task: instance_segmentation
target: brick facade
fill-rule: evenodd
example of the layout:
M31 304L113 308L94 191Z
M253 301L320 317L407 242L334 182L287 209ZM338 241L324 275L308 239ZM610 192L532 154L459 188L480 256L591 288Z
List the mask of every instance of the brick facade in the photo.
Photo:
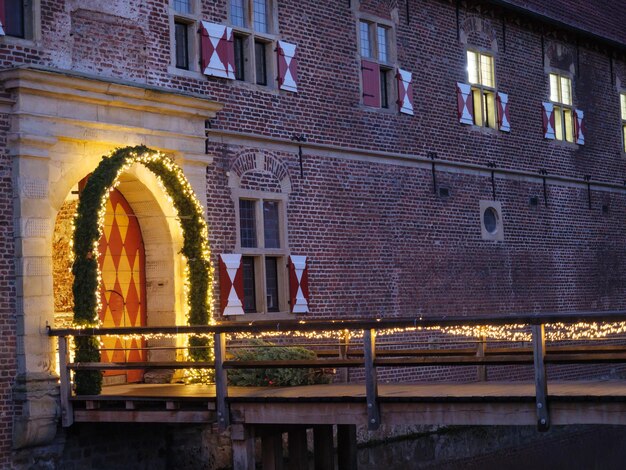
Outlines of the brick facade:
M239 188L281 193L290 182L286 211L289 253L309 257L310 316L324 318L626 309L626 239L623 220L626 209L626 162L621 134L619 91L626 90L626 40L621 23L607 1L599 0L591 13L582 9L586 2L571 2L566 10L536 1L514 2L518 9L462 7L457 13L455 2L432 0L403 2L379 0L348 1L278 0L278 38L298 45L298 92L203 76L199 71L179 72L172 66L169 1L113 0L109 1L40 0L40 27L34 41L0 38L0 68L35 66L186 93L223 103L224 107L207 125L206 203L213 257L236 250L236 219L229 180L243 160L277 161L261 172L246 172ZM16 303L14 259L12 158L6 153L9 118L3 115L0 125L0 333L0 467L9 468L14 404L11 388L18 372L16 358ZM414 116L396 113L394 95L390 111L362 105L361 66L357 36L357 17L362 13L393 22L398 66L413 73ZM457 115L456 82L466 82L466 51L469 46L494 55L497 89L509 95L511 133L460 124ZM585 110L586 138L584 146L543 139L541 103L549 99L548 73L557 69L572 74L574 108ZM485 241L481 236L479 201L494 198L502 204L504 241ZM226 0L199 0L202 20L226 24L229 10ZM449 190L449 196L435 195L429 154L434 153L436 184ZM433 369L417 375L447 377L444 372ZM543 19L520 12L525 8L550 17ZM303 136L301 161L294 137ZM553 25L555 19L581 31ZM547 173L545 201L541 169ZM594 183L590 194L584 178ZM610 43L602 39L604 26Z

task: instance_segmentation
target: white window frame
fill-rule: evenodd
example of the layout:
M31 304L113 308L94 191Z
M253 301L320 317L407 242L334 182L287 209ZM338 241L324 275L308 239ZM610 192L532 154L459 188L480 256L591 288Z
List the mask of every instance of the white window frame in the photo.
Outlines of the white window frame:
M234 36L243 37L243 59L244 65L243 76L243 80L236 80L239 82L245 82L271 89L277 89L278 85L277 80L277 66L275 56L275 51L277 46L278 34L278 21L277 0L266 0L266 15L268 23L268 32L259 32L254 29L254 0L244 0L244 26L236 25L232 22L231 7L231 0L228 0L227 4L228 16L228 24L232 27ZM266 66L266 84L257 84L255 45L256 41L265 44ZM237 63L237 56L235 60Z
M232 189L231 194L235 209L236 231L236 253L241 253L243 257L253 257L255 270L255 286L256 312L246 312L245 317L249 319L254 316L258 317L268 315L276 316L289 313L289 298L287 265L289 253L287 231L287 215L286 211L288 195L280 193L239 189ZM257 248L242 247L241 242L240 211L239 203L240 199L255 201L255 216ZM264 248L263 201L274 201L278 202L280 248ZM265 263L266 257L277 258L278 296L278 312L268 312L266 293L267 293Z
M200 53L199 36L198 32L202 18L202 12L199 0L190 0L191 13L185 13L176 11L174 7L174 0L170 0L169 5L170 46L170 64L168 68L169 72L174 74L192 76L196 76L201 73L200 66ZM176 62L175 22L187 23L188 61L188 69L178 68Z
M620 115L621 119L622 137L622 153L626 153L626 91L622 91L619 93L620 99Z
M36 41L41 40L41 11L40 0L24 0L24 11L25 33L24 37L12 36L8 35L0 36L2 42L9 44L22 45L32 47Z
M466 51L467 73L467 81L471 88L474 113L474 125L484 128L498 130L497 102L497 84L495 66L496 62L496 58L493 52L472 47L468 47ZM490 57L492 66L493 86L489 86L485 84L482 76L482 56ZM477 58L477 73L478 75L476 83L471 80L469 66L469 54L476 54ZM490 97L492 102L487 102ZM491 113L486 112L491 109Z
M386 76L387 86L386 91L388 103L387 107L382 107L382 88L381 91L381 105L379 109L386 111L395 111L395 105L397 97L397 85L395 77L398 68L397 59L397 47L395 26L394 23L369 14L362 13L357 16L357 22L356 23L358 51L360 58L378 64L381 70ZM370 45L370 57L362 56L361 42L362 38L361 29L361 22L368 24L368 34ZM381 61L379 53L378 32L379 27L386 29L387 33L386 40L387 44L386 61ZM363 83L360 88L363 89Z
M576 142L575 127L575 119L577 119L575 109L573 105L573 79L572 75L561 71L548 71L548 89L549 101L554 105L553 109L555 125L554 124L555 139L558 141L567 142L572 144ZM568 103L563 100L562 85L562 79L567 79L569 83L569 88L570 102ZM556 100L553 99L552 88L552 76L556 76L558 88ZM571 135L566 134L568 130L567 123L569 121L569 128Z

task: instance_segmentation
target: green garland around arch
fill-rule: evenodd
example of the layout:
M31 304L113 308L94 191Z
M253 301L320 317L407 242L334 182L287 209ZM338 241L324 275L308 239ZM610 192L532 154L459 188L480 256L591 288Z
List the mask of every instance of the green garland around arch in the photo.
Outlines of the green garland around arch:
M102 233L102 228L109 191L115 186L120 175L136 162L142 164L157 176L171 199L183 232L183 246L180 253L187 259L187 280L188 324L193 325L209 324L211 311L210 287L212 283L212 271L209 258L208 232L202 209L182 171L171 158L144 146L118 148L109 157L104 157L99 165L89 178L81 194L74 223L74 262L73 266L74 322L77 327L93 327L98 325L98 313L100 305L99 290L98 243ZM98 362L100 358L98 337L75 337L75 362ZM75 375L76 393L89 395L101 393L102 375L99 371L77 371ZM202 337L191 337L189 343L189 355L192 360L207 361L212 359L209 339Z

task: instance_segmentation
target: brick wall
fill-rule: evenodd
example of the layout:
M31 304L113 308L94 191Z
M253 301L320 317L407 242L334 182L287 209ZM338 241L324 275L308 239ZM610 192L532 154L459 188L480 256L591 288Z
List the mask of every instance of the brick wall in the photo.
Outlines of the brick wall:
M12 443L12 428L14 405L12 394L12 386L16 373L16 341L15 298L13 223L13 188L11 175L12 161L5 151L8 125L8 119L6 115L0 115L0 161L0 263L1 267L0 272L0 468L8 468L10 461L9 457Z

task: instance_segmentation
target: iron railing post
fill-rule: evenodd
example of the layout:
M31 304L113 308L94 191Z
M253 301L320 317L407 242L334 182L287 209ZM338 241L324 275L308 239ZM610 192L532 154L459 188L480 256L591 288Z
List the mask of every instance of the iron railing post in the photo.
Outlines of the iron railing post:
M72 425L74 421L73 406L71 399L72 390L71 385L71 377L70 372L67 366L69 362L69 357L68 338L65 336L58 336L58 348L60 383L60 396L62 419L62 427L68 427Z
M214 333L214 340L215 373L216 395L216 407L218 422L218 427L222 432L230 425L230 414L228 404L227 372L224 368L224 363L226 352L226 348L225 333Z
M379 428L380 424L380 413L378 399L378 391L377 376L375 364L375 335L376 333L374 329L366 329L363 336L364 352L366 391L366 397L368 420L368 430L375 430Z
M545 364L545 329L544 324L532 325L532 335L534 362L536 397L537 426L539 431L547 431L550 425L547 398L547 378Z

